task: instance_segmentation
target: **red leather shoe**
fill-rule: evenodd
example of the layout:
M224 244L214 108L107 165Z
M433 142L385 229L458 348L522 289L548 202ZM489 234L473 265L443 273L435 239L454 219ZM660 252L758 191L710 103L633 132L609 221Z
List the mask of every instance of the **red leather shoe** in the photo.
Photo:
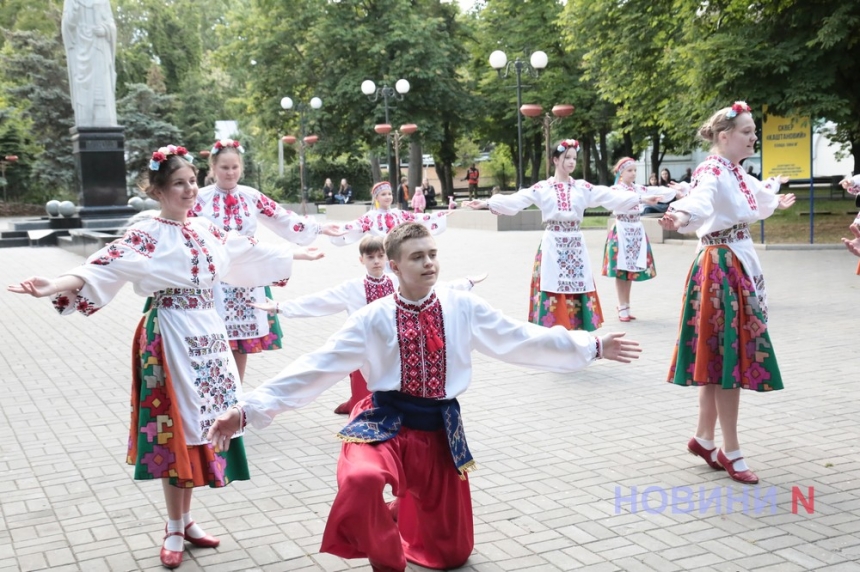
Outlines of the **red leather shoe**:
M337 414L342 415L346 415L350 414L351 410L349 404L349 400L337 406L334 411Z
M220 539L217 538L208 534L199 538L193 538L187 534L188 528L194 525L194 520L185 527L186 532L184 536L186 541L198 547L207 548L214 548L220 546Z
M619 321L624 322L630 322L633 318L630 314L629 310L629 306L618 306L617 309Z
M162 563L166 568L173 569L179 567L182 563L183 555L183 551L171 551L162 546L160 554L160 559ZM177 536L184 537L183 532L172 532L165 535L165 540L171 536Z
M745 484L757 484L759 481L758 477L749 469L742 471L736 471L733 466L735 462L743 458L743 457L733 460L728 459L721 449L717 454L717 460L725 469L733 480Z
M716 470L723 470L723 467L717 462L712 459L712 454L715 449L707 449L700 444L695 438L691 438L687 445L688 451L692 455L700 457L705 460L710 467Z

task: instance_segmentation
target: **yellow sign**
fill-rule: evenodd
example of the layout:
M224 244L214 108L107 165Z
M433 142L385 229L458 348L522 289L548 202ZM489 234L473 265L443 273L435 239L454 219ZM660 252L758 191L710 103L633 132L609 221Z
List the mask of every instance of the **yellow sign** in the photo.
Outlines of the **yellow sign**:
M784 175L794 179L807 179L811 177L811 123L809 117L783 117L767 114L767 106L763 107L763 114L761 151L762 155L762 179L779 175Z

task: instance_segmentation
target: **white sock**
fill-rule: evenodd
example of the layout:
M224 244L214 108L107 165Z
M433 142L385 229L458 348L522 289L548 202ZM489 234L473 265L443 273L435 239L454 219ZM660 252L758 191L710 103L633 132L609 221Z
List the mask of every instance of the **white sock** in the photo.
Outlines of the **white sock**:
M712 440L708 440L697 437L695 437L696 441L704 448L711 451L711 460L715 462L717 461L717 452L715 442Z
M164 542L164 548L171 551L180 552L184 550L184 536L173 535L167 537ZM183 533L184 527L182 520L168 520L167 527L167 533L178 532Z
M195 539L204 537L206 534L204 530L195 523L193 525L184 530L186 535L190 537ZM188 526L193 520L189 512L182 515L183 528Z
M735 471L742 471L749 470L749 467L741 457L743 456L741 450L737 450L730 452L725 452L724 455L730 460L735 461L732 465Z

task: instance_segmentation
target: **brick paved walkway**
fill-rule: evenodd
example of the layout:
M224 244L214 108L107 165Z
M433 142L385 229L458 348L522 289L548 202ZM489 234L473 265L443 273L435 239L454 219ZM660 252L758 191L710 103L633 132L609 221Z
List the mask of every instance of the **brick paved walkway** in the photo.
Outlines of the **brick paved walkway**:
M633 287L633 304L638 320L623 327L614 317L615 293L610 279L597 278L609 330L626 329L646 350L637 364L600 363L574 376L527 371L475 355L475 383L461 400L470 444L480 469L472 474L476 527L476 550L463 570L484 572L522 570L735 571L860 570L860 391L858 381L856 260L842 250L760 252L768 280L772 337L788 389L767 395L744 393L740 424L745 455L762 483L747 490L687 454L684 445L695 429L697 392L663 382L676 330L683 284L693 253L692 244L654 246L659 278ZM143 301L127 286L110 306L91 317L57 317L47 302L0 293L0 513L0 570L157 570L164 518L160 484L134 481L124 459L127 438L130 341ZM181 571L284 570L369 570L366 560L345 560L318 553L322 530L336 487L334 470L340 443L333 436L344 420L331 412L349 390L344 382L304 409L280 416L269 429L246 436L253 478L221 490L199 490L195 497L195 519L223 540L219 549L189 548ZM529 275L540 232L493 233L452 229L439 237L443 280L487 270L491 277L475 291L512 316L525 316ZM287 322L287 349L250 357L246 385L252 388L299 355L320 345L344 317ZM311 292L361 274L356 247L337 248L319 241L328 258L316 263L297 262L293 281L275 294L281 299ZM0 249L3 285L34 274L53 275L83 260L60 249ZM792 487L805 493L814 486L814 513L792 512ZM602 254L603 232L587 232L592 263L596 266ZM684 502L686 492L694 492L694 505ZM636 507L629 498L635 486Z

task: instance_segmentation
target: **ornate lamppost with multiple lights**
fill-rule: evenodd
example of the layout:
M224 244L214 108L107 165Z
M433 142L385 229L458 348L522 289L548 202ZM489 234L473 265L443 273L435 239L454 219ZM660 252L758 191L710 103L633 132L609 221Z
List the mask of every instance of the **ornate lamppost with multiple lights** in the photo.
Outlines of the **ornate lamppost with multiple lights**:
M371 80L366 80L361 83L361 91L367 96L370 101L377 102L381 96L384 102L385 120L384 124L389 126L388 132L391 131L389 115L389 99L403 100L405 94L409 92L410 85L407 79L398 79L393 88L385 84L379 87ZM394 176L395 172L399 173L399 161L396 170L391 168L391 140L386 135L387 150L387 162L389 166L389 181L393 189L397 183ZM375 128L376 132L381 134L381 132Z
M8 166L17 162L19 157L15 155L7 155L2 159L0 159L0 182L3 186L3 198L4 204L8 204L7 195L8 182L5 176L6 170Z
M547 112L541 117L543 110L541 106L537 104L525 104L520 107L520 113L535 120L541 124L545 141L545 166L546 178L550 178L551 160L551 144L550 139L552 127L566 117L570 116L574 112L575 106L568 104L562 104L556 105L552 108L551 112Z
M540 70L544 69L548 62L547 54L542 51L536 51L532 53L528 62L518 56L514 61L508 61L507 56L502 50L496 50L489 55L489 62L492 68L496 70L500 78L507 78L512 67L516 73L518 144L518 160L517 189L523 188L524 175L523 170L522 118L519 112L522 106L522 76L523 72L532 77L537 77Z
M308 193L305 183L305 149L316 143L320 138L316 135L307 135L308 120L309 122L308 113L312 110L319 110L322 106L322 100L318 97L313 97L308 104L301 102L294 103L290 97L283 97L280 102L281 106L284 110L294 110L299 114L300 132L300 140L291 135L286 135L281 139L282 143L292 145L298 142L300 183L301 195L301 211L303 215L307 215L307 197Z
M399 129L392 132L393 128L391 124L378 124L374 126L374 131L379 134L384 135L388 141L389 148L390 142L389 138L393 136L394 142L394 163L397 169L396 183L391 185L393 189L398 188L396 185L400 185L400 161L399 157L400 141L401 137L410 135L414 133L418 130L418 126L413 123L401 125ZM389 168L389 173L392 171Z

